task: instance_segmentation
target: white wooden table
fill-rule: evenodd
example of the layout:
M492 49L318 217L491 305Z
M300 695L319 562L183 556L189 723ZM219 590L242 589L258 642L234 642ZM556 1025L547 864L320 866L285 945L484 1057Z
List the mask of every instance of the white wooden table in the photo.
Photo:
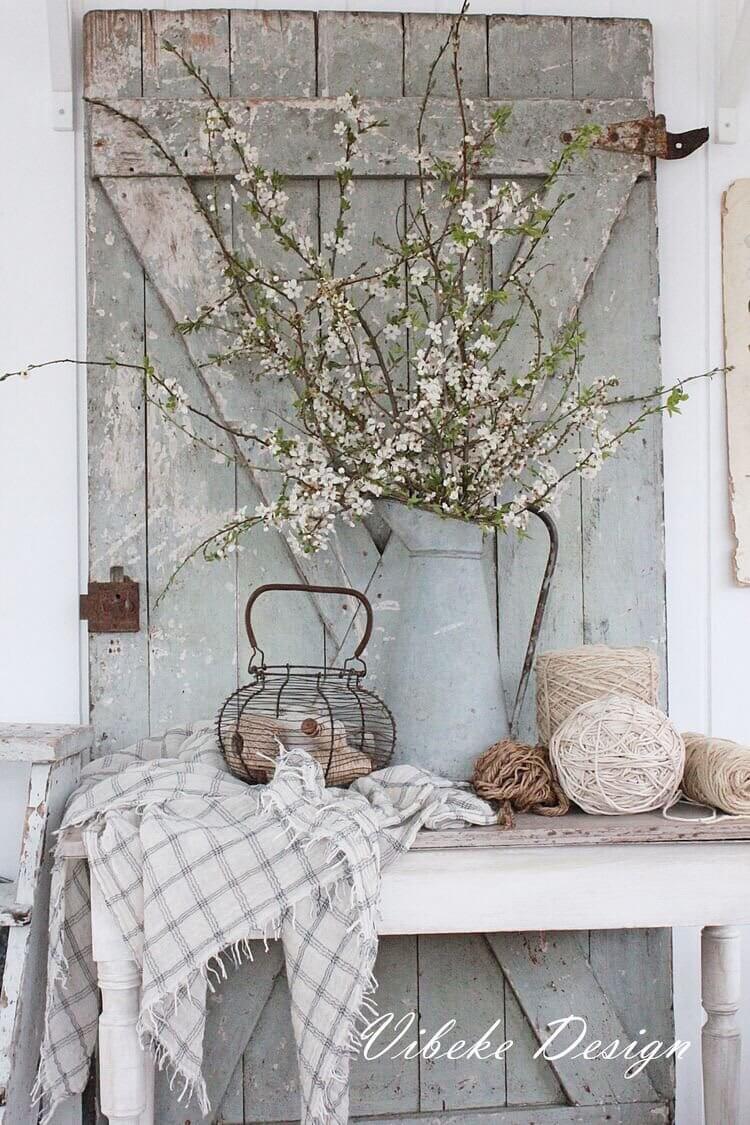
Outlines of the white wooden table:
M475 933L697 926L702 928L702 1003L707 1016L702 1035L705 1125L740 1125L739 1086L740 1034L738 1019L740 987L740 924L750 924L750 823L730 822L701 826L665 821L660 814L607 818L573 814L555 821L525 815L510 832L489 828L421 833L414 848L383 875L382 934ZM130 957L104 900L95 885L92 891L93 945L102 997L99 1046L101 1107L112 1125L154 1125L152 1066L137 1037L140 977L137 965ZM81 845L68 843L70 854L84 855Z

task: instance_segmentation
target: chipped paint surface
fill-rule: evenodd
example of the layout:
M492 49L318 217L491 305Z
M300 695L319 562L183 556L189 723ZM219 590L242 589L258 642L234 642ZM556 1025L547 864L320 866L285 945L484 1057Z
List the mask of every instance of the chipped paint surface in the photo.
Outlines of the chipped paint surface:
M94 717L103 745L117 745L164 724L211 713L243 673L249 656L240 617L251 588L272 580L343 581L369 591L377 622L367 659L374 686L388 665L401 617L404 548L387 527L346 529L332 550L301 572L276 534L257 535L237 560L218 567L187 567L171 599L156 607L155 598L181 551L236 503L255 503L263 483L207 462L144 408L138 387L92 372L90 378L91 558L105 570L119 562L148 589L149 627L117 648L108 637L91 650ZM315 180L340 154L328 145L331 109L315 93L332 99L353 85L373 99L420 97L436 43L445 36L445 17L432 15L218 11L103 15L87 55L89 92L106 100L148 98L137 106L174 142L186 139L195 172L208 170L198 131L201 93L158 48L161 35L187 45L223 96L238 99L268 164L299 174L289 181L290 206L313 233L330 208L330 183ZM145 344L158 364L197 394L211 394L227 418L263 421L264 413L289 403L286 388L259 393L228 373L202 386L194 370L209 342L175 337L173 324L219 284L216 247L174 177L141 178L130 171L160 170L140 138L94 110L94 178L89 184L90 350L140 356ZM498 159L498 175L541 172L564 126L601 114L603 122L641 116L652 110L650 31L646 22L492 16L468 20L463 73L475 102L515 100L518 123ZM658 375L653 184L645 163L601 152L564 183L576 196L560 214L539 279L547 335L579 309L589 332L586 374L623 371L629 387L643 387ZM542 644L555 648L605 634L624 644L650 637L663 646L663 547L660 531L660 437L649 430L596 489L571 489L560 504L561 562ZM378 976L389 1005L419 1005L452 1008L473 1028L475 981L501 998L504 1017L518 1042L535 1042L526 1013L543 1001L554 950L533 949L536 966L510 946L470 938L419 940L409 938L383 944ZM271 963L259 957L246 982L219 991L212 1026L212 1096L223 1120L242 1122L247 1104L255 1120L295 1118L294 1056L281 975L257 976ZM572 1005L607 995L667 1039L669 999L642 975L644 938L614 934L583 936L601 987L596 995L577 953L564 952ZM397 1073L355 1067L352 1103L387 1121L417 1113L496 1105L498 1093L476 1075L457 1086L446 1076L401 1063ZM500 646L508 695L513 695L547 546L533 534L528 541L499 540L496 558L486 557L487 579L497 587ZM302 599L292 607L272 599L259 609L258 632L275 658L320 657L352 644L362 625L338 599ZM402 141L415 109L409 101L398 107L390 135L375 152L358 197L358 254L366 259L374 232L392 234L393 219L409 195L398 175L410 172ZM498 1081L504 1100L539 1103L563 1125L575 1115L552 1067L533 1062L531 1048ZM158 1119L165 1125L184 1124L185 1113L160 1085ZM658 936L648 958L668 987L667 946ZM436 72L437 96L452 96L450 68ZM231 236L241 245L247 233L242 214L231 214ZM438 106L429 128L447 144L448 131ZM589 1103L612 1096L602 1085L585 1093ZM514 974L512 990L503 977L506 957ZM287 98L282 111L269 107L267 98ZM615 572L612 556L627 560Z
M17 758L23 759L22 748L25 742L31 745L49 743L54 747L78 735L77 752L68 756L33 762L29 772L27 803L23 826L18 870L15 884L0 888L0 924L9 928L0 1000L0 1102L6 1106L2 1120L7 1125L26 1125L29 1120L29 1092L34 1080L42 1028L48 925L48 908L51 849L48 845L60 821L64 804L78 780L82 756L91 744L91 733L81 728L22 726L1 728L8 745L19 747Z
M734 369L726 380L727 426L729 461L731 513L736 544L734 562L736 581L742 585L750 585L750 393L747 389L750 385L750 179L736 180L724 195L722 212L724 325L725 363Z
M137 118L166 149L181 153L180 164L188 176L210 176L214 168L207 144L202 138L206 109L199 100L159 98L106 100L116 113L101 105L92 106L90 145L91 168L98 177L175 176L174 168L137 127L118 113ZM340 151L333 128L338 116L335 99L234 99L226 101L227 108L258 149L260 163L291 176L333 176ZM514 102L512 127L495 156L488 158L484 175L543 175L560 150L560 135L590 121L607 125L612 122L644 116L648 109L643 101L632 99L605 99L542 101L531 99ZM371 176L415 176L417 169L413 146L422 98L368 99L368 107L376 117L388 120L389 128L371 132L361 143L361 153L352 160L355 173ZM460 129L449 99L431 98L423 125L429 150L448 157L460 142ZM622 155L593 150L581 163L601 178L622 167ZM227 177L240 171L240 160L231 145L216 142L211 148L220 174ZM475 98L475 111L481 121L506 104L507 100ZM650 161L643 157L627 157L639 175L650 174Z

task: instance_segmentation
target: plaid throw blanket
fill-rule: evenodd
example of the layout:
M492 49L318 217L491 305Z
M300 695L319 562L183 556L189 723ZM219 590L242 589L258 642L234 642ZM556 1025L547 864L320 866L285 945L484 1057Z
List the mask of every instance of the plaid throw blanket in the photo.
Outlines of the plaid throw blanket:
M98 1000L91 944L89 877L97 880L143 976L139 1030L144 1044L183 1081L183 1095L196 1094L204 1114L210 1110L201 1070L208 978L227 951L237 959L250 954L250 936L282 937L298 1057L303 1125L344 1125L348 1117L348 1066L373 986L381 870L409 847L419 829L495 822L490 806L456 784L409 766L391 767L361 779L347 790L325 789L320 766L302 750L283 754L270 785L252 788L228 775L209 723L135 745L129 752L100 759L85 769L82 785L68 804L60 835L81 830L89 861L58 858L53 869L45 1033L36 1092L45 1100L45 1122L60 1101L84 1089L97 1030Z

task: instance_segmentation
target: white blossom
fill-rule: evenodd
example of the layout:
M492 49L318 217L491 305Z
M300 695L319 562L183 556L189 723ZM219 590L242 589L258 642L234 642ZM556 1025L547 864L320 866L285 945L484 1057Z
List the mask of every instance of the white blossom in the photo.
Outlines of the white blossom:
M284 531L298 551L325 550L339 520L354 522L369 514L377 497L388 496L490 528L524 530L532 507L552 507L571 474L594 475L618 445L624 407L618 404L617 428L610 421L617 380L604 375L582 382L576 370L580 342L574 325L564 326L561 338L546 339L535 317L534 234L526 235L531 248L522 265L497 278L497 245L524 227L544 229L554 176L532 194L516 182L493 183L488 192L481 163L501 123L469 121L457 149L436 159L417 139L403 150L420 172L414 197L392 223L402 228L372 256L354 250L353 200L358 182L352 172L368 160L365 134L379 127L365 101L352 91L337 97L334 133L339 146L333 219L318 241L287 216L289 199L281 177L262 167L239 122L215 105L206 111L204 144L231 146L243 164L229 188L236 208L247 208L246 230L259 240L246 246L241 236L230 253L224 292L182 326L185 331L211 330L223 353L216 361L227 377L294 386L294 395L265 428L243 419L232 426L250 464L272 470L270 496L251 511L240 510L217 536L211 550L218 558L234 554L244 531L255 524ZM149 384L154 397L181 428L190 431L192 414L186 391L175 379L154 377ZM522 337L531 327L534 349L515 347L516 321ZM356 246L372 245L373 230L358 232ZM268 239L275 243L272 269L267 259ZM211 214L218 204L210 193L204 205Z
M302 294L303 288L298 279L294 278L284 281L282 286L285 296L291 300L294 300Z

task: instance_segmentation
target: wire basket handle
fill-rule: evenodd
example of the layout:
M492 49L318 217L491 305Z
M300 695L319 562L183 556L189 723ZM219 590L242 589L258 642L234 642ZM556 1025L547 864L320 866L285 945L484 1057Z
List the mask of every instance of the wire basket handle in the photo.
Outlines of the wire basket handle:
M286 591L310 593L336 594L357 599L364 607L366 615L366 624L364 633L353 655L353 659L361 660L362 655L366 648L372 634L373 620L373 613L370 601L363 593L352 588L320 585L308 585L300 583L271 583L259 587L253 591L247 602L245 612L245 625L253 656L260 651L262 664L264 661L263 650L259 648L251 621L252 607L262 594L273 591Z

